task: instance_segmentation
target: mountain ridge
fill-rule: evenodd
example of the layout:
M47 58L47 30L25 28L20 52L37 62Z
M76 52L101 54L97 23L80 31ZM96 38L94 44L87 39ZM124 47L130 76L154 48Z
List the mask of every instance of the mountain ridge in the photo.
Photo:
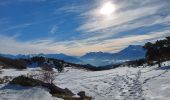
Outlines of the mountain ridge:
M116 53L102 52L103 51L95 52L89 52L84 55L79 57L71 56L61 53L51 54L42 54L44 53L37 54L21 55L23 54L16 55L4 54L0 54L0 56L8 57L11 58L15 59L20 58L30 58L36 56L43 56L43 57L59 59L69 62L79 64L90 64L96 66L103 66L117 63L129 60L133 60L140 59L145 57L145 52L146 52L141 45L129 45L129 46L120 51Z

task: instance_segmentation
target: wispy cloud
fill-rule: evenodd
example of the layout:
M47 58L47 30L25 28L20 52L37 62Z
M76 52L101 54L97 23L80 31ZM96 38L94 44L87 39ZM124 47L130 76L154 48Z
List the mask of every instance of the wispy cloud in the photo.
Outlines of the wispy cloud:
M1 6L4 6L15 3L23 3L27 2L34 3L46 2L48 0L1 0L0 3Z
M89 11L84 12L80 14L80 18L82 18L83 22L77 29L77 31L80 31L87 34L95 34L93 35L96 39L96 37L104 38L114 36L115 34L119 34L119 32L131 30L139 28L145 26L151 26L157 24L169 24L170 20L169 21L170 13L163 14L166 16L162 16L160 13L165 11L162 11L169 8L167 8L170 3L170 2L167 2L164 0L160 2L160 0L154 0L156 1L149 0L145 0L141 1L133 0L129 1L125 0L115 0L117 1L112 1L116 3L117 5L117 11L107 18L106 16L103 17L100 13L99 15L99 10L98 8L92 9ZM104 3L105 0L103 0ZM113 0L109 0L111 1Z
M0 26L5 24L9 23L8 18L1 18L0 21Z
M151 33L148 35L134 35L126 37L127 36L118 38L105 40L101 42L89 45L89 41L88 39L84 40L77 40L61 42L57 42L53 39L44 39L28 41L27 42L19 41L16 38L16 36L11 37L3 36L5 35L0 35L0 51L1 53L20 54L26 54L45 53L65 53L71 55L82 55L87 52L96 51L115 52L116 52L122 49L130 44L138 43L139 44L143 44L143 41L154 40L159 39L166 36L166 35L170 34L170 30L163 30L165 31Z
M59 17L63 17L64 14L72 16L76 14L76 17L74 19L77 19L77 23L79 26L75 29L71 30L81 35L78 37L75 36L75 39L62 41L56 42L56 40L52 38L45 39L41 39L26 41L19 41L16 35L11 37L0 35L0 53L9 53L16 54L24 53L22 54L45 53L65 53L71 55L82 55L87 52L95 51L116 52L131 44L143 44L147 41L151 41L165 37L170 35L170 0L129 0L131 1L123 0L94 0L93 4L69 4L60 8L54 8L55 12L61 16L51 16L44 20L31 23L26 23L14 25L11 25L5 29L2 30L3 34L7 31L12 30L26 28L34 24L45 24L50 21L56 20L59 22L64 20L65 24L70 22L65 22L68 19L58 20L56 19ZM110 17L99 14L99 8L101 7L102 3L107 1L111 1L115 4L116 8L116 12L109 16ZM143 28L144 31L145 28L154 26L159 25L165 26L164 28L156 30L152 30L148 32L140 34L132 30ZM53 36L58 32L60 27L64 27L63 22L61 26L54 22L49 25L50 29L48 33ZM19 2L44 2L48 0L16 0ZM0 20L4 24L7 20L5 19ZM135 32L130 34L129 31ZM121 32L125 33L122 36ZM72 21L71 24L75 24ZM50 25L54 25L51 28ZM78 38L82 36L84 38ZM69 21L72 20L70 17ZM58 18L61 19L63 18Z
M47 1L49 0L46 0L0 0L0 6L9 6L15 4L29 3L38 3L36 4L40 3L43 3ZM54 0L50 0L51 1L56 1Z
M80 5L72 5L70 6L64 6L55 10L55 13L64 13L62 12L69 13L78 13L83 12L81 11L85 9L84 6Z
M25 28L29 26L33 25L33 23L22 23L24 24L12 25L4 29L2 29L2 31L6 31L18 29Z
M24 2L44 2L48 0L19 0L17 1Z
M56 24L52 26L50 30L50 34L52 34L52 35L56 34L56 33L58 30L58 24L57 26Z

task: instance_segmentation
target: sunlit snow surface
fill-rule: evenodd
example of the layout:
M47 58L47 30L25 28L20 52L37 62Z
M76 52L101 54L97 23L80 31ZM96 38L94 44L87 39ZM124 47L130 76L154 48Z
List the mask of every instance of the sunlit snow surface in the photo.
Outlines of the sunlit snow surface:
M98 71L94 72L90 71L86 71L79 69L71 68L67 68L66 67L65 72L61 73L56 77L55 84L63 88L67 88L71 90L76 94L80 91L84 91L88 94L86 95L92 96L94 100L148 100L170 100L170 67L170 63L166 62L163 68L157 68L157 66L155 66L144 68L133 68L123 67L110 70L102 71ZM45 89L41 89L40 87L36 87L27 89L3 89L4 84L0 86L0 100L59 100L59 98L52 97ZM35 71L36 73L35 69L29 69L22 71L18 71L9 69L7 70L3 70L3 72L0 76L17 76L21 74L26 74Z

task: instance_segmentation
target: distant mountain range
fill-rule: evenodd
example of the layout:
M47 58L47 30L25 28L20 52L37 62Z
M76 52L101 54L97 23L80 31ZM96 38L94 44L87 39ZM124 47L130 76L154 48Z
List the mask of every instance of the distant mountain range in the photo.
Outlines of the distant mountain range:
M103 66L107 65L114 64L125 61L139 59L144 58L145 54L146 51L141 47L143 46L137 45L132 45L128 46L128 47L124 49L119 52L115 53L99 52L90 52L80 57L69 56L64 54L39 54L23 55L16 55L4 54L0 54L0 56L2 56L14 59L21 58L30 58L36 56L41 56L45 57L50 58L60 59L68 62L80 64L90 64L96 66Z
M90 63L90 64L98 66L102 66L106 65L113 64L125 61L132 60L140 59L145 57L145 52L146 52L143 48L142 46L138 45L129 45L128 47L124 49L119 52L115 53L99 52L92 52L88 53L81 57L79 58L86 63Z
M80 59L73 56L69 56L61 53L62 54L47 54L39 53L41 54L36 54L24 55L18 54L20 55L16 55L4 54L0 54L0 56L1 56L14 59L20 59L21 58L26 59L24 58L28 59L26 58L37 57L35 56L40 57L44 57L58 59L64 60L64 61L73 63L82 64L83 63Z

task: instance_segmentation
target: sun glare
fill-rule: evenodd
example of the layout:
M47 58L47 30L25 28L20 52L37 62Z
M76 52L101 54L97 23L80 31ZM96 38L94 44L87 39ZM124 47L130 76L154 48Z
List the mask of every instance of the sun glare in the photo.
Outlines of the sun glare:
M115 5L111 2L107 2L105 3L104 3L100 10L100 14L107 15L112 15L110 14L114 13L115 9Z

